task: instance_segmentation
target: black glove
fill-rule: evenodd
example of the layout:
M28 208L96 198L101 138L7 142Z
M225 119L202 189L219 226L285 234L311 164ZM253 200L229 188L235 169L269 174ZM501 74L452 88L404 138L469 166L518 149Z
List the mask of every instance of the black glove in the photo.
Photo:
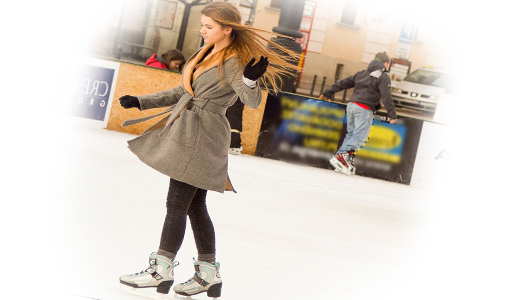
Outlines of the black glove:
M122 107L127 109L135 107L139 109L140 109L140 103L138 98L133 96L126 95L121 97L120 96L119 100Z
M248 79L253 81L257 80L265 73L269 63L267 57L261 56L260 60L254 66L255 58L251 58L251 59L244 69L243 76Z

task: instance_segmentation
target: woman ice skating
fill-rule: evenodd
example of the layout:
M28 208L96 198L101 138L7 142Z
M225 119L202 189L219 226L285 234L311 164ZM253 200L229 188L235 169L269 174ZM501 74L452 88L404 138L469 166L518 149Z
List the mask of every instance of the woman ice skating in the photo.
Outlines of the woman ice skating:
M124 96L119 99L124 108L135 107L142 110L166 106L168 115L140 136L128 142L130 150L142 161L156 170L170 177L170 182L166 203L167 211L161 235L158 251L149 255L149 267L141 272L120 277L120 282L127 286L143 288L154 287L160 293L167 294L174 282L174 259L182 244L188 215L198 253L193 275L188 281L174 286L176 294L189 296L204 292L210 297L220 297L222 282L219 270L220 266L215 257L215 231L205 204L208 190L222 193L226 190L234 190L228 176L228 152L230 144L230 127L224 112L239 98L245 104L256 109L262 101L258 80L277 91L281 74L292 72L296 68L262 43L267 42L277 49L288 54L297 61L297 55L259 35L256 29L241 24L241 16L234 5L224 2L214 2L204 7L201 12L201 33L206 44L189 59L183 71L183 84L173 89L146 96ZM153 117L126 121L124 127Z

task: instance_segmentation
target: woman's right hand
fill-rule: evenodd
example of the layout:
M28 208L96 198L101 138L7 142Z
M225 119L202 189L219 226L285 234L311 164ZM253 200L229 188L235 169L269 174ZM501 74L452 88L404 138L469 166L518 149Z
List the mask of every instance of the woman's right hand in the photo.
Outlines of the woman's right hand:
M266 71L269 64L268 58L263 56L261 56L259 61L254 65L253 64L255 63L255 59L253 56L251 59L245 67L244 71L243 72L243 76L248 79L254 81L258 80Z
M120 97L119 100L122 107L127 109L135 107L139 109L140 109L140 103L138 98L133 96L127 95Z

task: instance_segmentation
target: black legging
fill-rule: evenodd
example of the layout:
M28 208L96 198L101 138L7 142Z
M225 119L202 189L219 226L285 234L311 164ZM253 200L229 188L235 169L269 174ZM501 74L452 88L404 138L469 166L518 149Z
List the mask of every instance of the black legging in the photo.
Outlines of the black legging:
M170 178L170 184L166 204L167 212L161 236L159 249L176 254L182 244L185 233L187 218L188 214L193 232L198 254L215 254L215 233L214 228L206 207L206 197L207 191Z
M241 147L241 136L243 116L244 104L238 99L233 105L228 108L227 107L226 116L230 124L230 128L239 131L237 132L231 132L231 141L230 148L237 148Z

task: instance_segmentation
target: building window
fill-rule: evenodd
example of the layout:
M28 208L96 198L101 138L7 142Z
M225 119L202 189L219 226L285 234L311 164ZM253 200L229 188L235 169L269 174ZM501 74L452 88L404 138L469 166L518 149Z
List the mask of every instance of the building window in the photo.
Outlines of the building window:
M357 2L348 0L344 2L340 24L351 25L355 25L355 18L357 10Z

